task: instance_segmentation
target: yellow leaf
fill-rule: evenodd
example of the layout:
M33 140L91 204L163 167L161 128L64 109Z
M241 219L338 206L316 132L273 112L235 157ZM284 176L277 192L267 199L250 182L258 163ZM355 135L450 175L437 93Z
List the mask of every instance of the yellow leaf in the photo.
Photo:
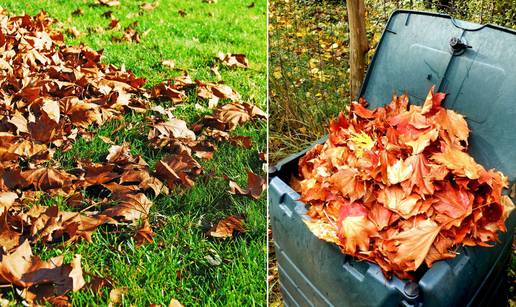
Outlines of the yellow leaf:
M276 79L280 79L282 76L281 69L278 67L277 66L274 70L273 75Z

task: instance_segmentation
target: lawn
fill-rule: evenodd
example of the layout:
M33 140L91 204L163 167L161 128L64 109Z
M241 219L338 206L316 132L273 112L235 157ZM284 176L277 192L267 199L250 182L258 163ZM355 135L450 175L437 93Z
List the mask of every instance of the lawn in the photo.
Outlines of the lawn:
M247 168L263 175L262 164L257 153L266 151L266 121L248 122L231 133L251 137L253 144L248 150L222 141L211 160L201 162L204 174L198 177L193 188L174 191L171 195L154 197L149 220L156 235L153 243L137 247L130 236L100 228L93 234L93 243L84 242L56 247L35 246L36 253L45 259L58 255L65 255L65 260L71 260L74 254L81 254L83 271L88 274L111 278L114 288L128 288L122 299L122 305L148 306L154 304L167 306L173 298L187 306L199 305L206 306L266 305L266 198L257 199L229 194L226 176L245 186ZM12 15L28 14L33 15L43 10L59 22L53 27L64 32L75 26L80 35L66 34L65 41L68 45L86 44L96 50L104 49L102 62L122 66L147 79L146 88L179 75L186 70L193 79L217 81L217 77L209 72L217 52L246 54L250 64L248 69L219 68L222 80L243 96L241 101L249 101L262 109L266 109L266 0L249 1L229 0L207 3L201 0L189 1L159 0L159 6L152 10L140 10L143 1L122 0L120 6L110 7L96 5L93 0L63 1L17 0L3 2L2 6ZM69 168L80 158L89 158L96 162L104 162L110 146L102 140L102 136L108 137L117 144L124 142L131 144L131 154L142 156L152 169L165 152L150 149L146 141L149 126L141 125L144 114L129 113L120 121L113 121L92 130L94 137L90 140L79 138L69 151L56 153L54 157L64 169ZM238 215L244 218L246 232L226 240L207 237L205 233L211 224L230 215ZM187 103L177 105L172 113L192 125L202 116L211 113L205 102L191 96ZM108 305L110 289L105 288L100 296L84 289L70 294L72 305ZM113 42L111 36L119 36L124 28L136 21L135 29L140 33L141 42ZM108 29L109 19L101 15L109 10L120 21L121 29ZM16 293L5 288L3 298L16 299ZM168 68L160 63L164 60L174 60L176 69ZM59 203L59 199L51 197L48 204ZM71 14L80 8L83 14ZM219 264L209 260L220 258Z

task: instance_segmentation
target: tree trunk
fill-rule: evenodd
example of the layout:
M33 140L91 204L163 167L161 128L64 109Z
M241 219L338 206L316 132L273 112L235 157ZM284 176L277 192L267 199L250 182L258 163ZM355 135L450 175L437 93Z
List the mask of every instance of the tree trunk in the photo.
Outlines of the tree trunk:
M352 99L357 99L358 97L364 76L365 70L365 56L369 48L366 34L365 23L365 13L364 0L347 0L346 3L347 7L349 28L350 48L350 69L351 73L350 78L350 91Z

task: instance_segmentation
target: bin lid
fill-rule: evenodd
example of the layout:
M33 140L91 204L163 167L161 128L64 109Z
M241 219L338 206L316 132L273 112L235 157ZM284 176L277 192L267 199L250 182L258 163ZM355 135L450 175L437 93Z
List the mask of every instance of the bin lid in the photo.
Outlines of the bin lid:
M447 93L443 105L465 116L471 131L469 141L470 147L469 151L476 161L488 169L495 168L508 176L513 181L516 176L516 98L516 31L494 25L483 25L456 20L447 15L415 11L400 10L393 13L387 24L368 70L360 93L373 108L389 103L393 94L409 93L411 103L421 104L432 85L436 85L436 90Z

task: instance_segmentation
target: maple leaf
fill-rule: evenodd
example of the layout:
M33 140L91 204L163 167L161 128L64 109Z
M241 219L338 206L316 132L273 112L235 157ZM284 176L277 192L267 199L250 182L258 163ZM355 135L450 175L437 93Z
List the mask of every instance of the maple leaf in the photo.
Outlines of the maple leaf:
M362 206L353 202L352 204L344 204L341 208L339 218L337 222L338 236L342 242L341 245L346 252L353 254L358 250L363 251L369 251L370 236L377 236L377 228L372 222L367 219L367 210Z
M262 193L266 187L266 182L264 178L254 173L249 169L247 172L247 187L245 188L240 187L235 181L230 180L229 185L230 186L229 193L239 195L246 195L250 196L255 199L259 199Z
M252 116L242 104L236 103L227 104L218 109L216 113L216 118L223 122L227 124L228 130L232 130L239 125L251 120Z
M194 181L189 177L201 174L201 167L198 162L189 155L185 154L177 154L175 155L168 155L156 163L156 175L167 183L168 188L173 189L179 182L188 187L193 187Z
M428 129L427 131L419 134L415 136L415 138L410 139L406 139L405 138L404 143L409 146L412 147L412 154L418 154L424 151L427 146L429 146L431 142L435 141L438 137L439 133L437 129Z
M471 156L464 152L459 149L455 148L451 146L445 146L444 151L436 153L431 156L431 159L445 166L449 169L455 174L459 176L463 176L467 177L471 179L478 179L485 170L481 165L477 164Z
M118 145L113 145L108 149L109 153L106 158L107 161L111 163L124 164L122 163L133 162L135 160L131 154L130 151L128 144L123 144L122 146Z
M454 245L454 241L449 238L445 236L440 235L437 236L424 260L428 267L432 267L432 264L436 261L453 258L456 256L456 253L450 252L451 247Z
M443 180L448 172L446 168L433 164L428 161L423 154L417 154L419 155L414 155L407 158L404 163L412 166L413 171L410 177L405 181L401 184L405 191L409 193L416 187L416 191L421 195L431 195L434 193L435 189L433 182L435 180Z
M387 208L400 214L403 218L407 219L413 215L418 213L415 211L418 200L419 201L420 197L414 194L408 195L404 192L402 188L398 186L392 186L386 187L380 191L377 200L378 202L383 204Z
M211 108L215 107L221 99L228 99L235 102L240 100L240 95L227 85L220 83L203 82L196 79L197 88L196 93L199 98L207 99Z
M348 197L352 202L362 197L366 192L366 187L365 182L360 179L358 172L351 169L342 169L335 173L329 178L329 182L332 183L335 188L342 193L343 196Z
M153 241L154 234L148 220L145 220L142 225L139 226L137 230L135 236L135 241L137 246L140 246L144 244L150 243L154 242Z
M152 130L150 130L148 137L149 140L168 138L184 139L189 140L195 140L196 138L195 133L188 128L186 122L180 119L174 118L165 122L161 122L154 125Z
M428 93L422 108L421 113L422 114L434 113L438 110L441 105L442 102L445 98L446 94L442 93L434 93L435 88L435 84L434 86L432 86Z
M27 126L28 122L26 118L22 115L22 113L17 110L15 112L8 121L10 123L16 126L18 134L19 133L28 133L28 129Z
M155 86L151 90L151 95L156 98L167 98L175 104L179 104L184 102L186 98L186 93L183 89L184 85L173 84L169 81L165 81ZM169 68L171 63L168 63Z
M339 245L342 244L337 234L337 231L335 226L321 220L317 219L307 220L303 219L303 221L313 235L322 240Z
M230 216L226 218L219 221L216 226L215 226L207 233L212 237L221 238L226 239L224 238L232 237L235 231L241 233L245 232L245 228L244 228L242 219L236 216Z
M41 261L38 256L33 256L29 241L25 241L11 253L3 256L0 262L0 283L5 282L11 283L23 287L29 287L35 285L49 284L54 287L55 294L63 294L69 290L76 291L86 285L82 275L81 262L81 257L76 255L71 264L63 264L63 256L54 257L48 261Z
M425 261L429 267L435 261L454 257L451 247L461 245L491 246L497 238L497 231L506 231L505 222L514 206L510 198L501 195L503 188L508 186L508 179L495 170L487 171L466 152L469 130L463 116L440 106L445 94L435 93L431 89L423 106L408 105L408 96L393 97L391 104L371 110L364 108L367 104L364 99L350 105L348 119L341 113L338 118L330 123L328 141L315 146L299 159L299 178L292 176L291 186L302 195L299 200L309 204L307 215L313 219L307 225L316 236L341 247L342 252L358 258L377 263L386 274L392 272L400 278L413 278L412 273Z
M416 270L425 259L432 245L440 230L440 226L428 218L423 220L415 220L413 228L397 233L384 242L388 245L391 244L395 246L396 250L396 254L391 258L393 262L403 268L405 271L410 270Z
M382 205L375 202L372 205L368 212L368 217L376 226L379 231L383 230L386 227L390 225L393 221L393 212Z
M247 59L245 55L243 54L230 54L232 53L225 54L221 52L220 51L217 55L216 59L220 61L223 65L228 67L231 68L247 68L249 64Z
M439 191L434 194L438 201L433 207L439 212L443 213L453 218L457 218L466 216L471 214L473 201L474 197L471 193L461 188L457 188L453 187L451 183L446 182L443 188L443 190Z
M396 184L404 181L410 178L412 175L414 169L412 165L406 161L399 159L392 165L388 165L387 168L387 172L388 182L391 184Z
M147 218L149 211L153 204L143 193L134 194L116 195L114 196L115 205L104 210L102 213L104 215L115 218L119 218L124 221L131 222L136 221L142 218Z
M62 171L56 169L50 168L38 168L40 169L29 170L22 172L22 176L27 183L27 185L33 185L35 189L47 190L52 189L61 188L65 188L71 186L72 182L75 178L74 176Z
M452 110L446 109L440 109L435 116L435 122L443 128L447 133L449 138L453 145L457 146L461 146L459 142L465 142L465 144L468 144L468 139L470 131L466 122L463 116L457 113Z
M0 216L0 247L5 251L9 251L18 246L19 246L22 240L22 234L14 229L10 223L11 217L8 212L4 208Z

